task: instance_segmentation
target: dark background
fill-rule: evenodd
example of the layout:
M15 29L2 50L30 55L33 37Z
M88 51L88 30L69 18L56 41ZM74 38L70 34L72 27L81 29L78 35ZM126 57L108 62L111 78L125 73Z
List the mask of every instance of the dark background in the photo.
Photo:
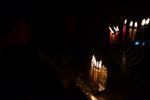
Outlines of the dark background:
M82 72L91 64L89 64L92 54L101 55L99 59L104 60L104 64L111 65L108 50L109 52L108 37L109 33L108 26L111 25L117 24L124 20L125 17L132 19L140 19L148 16L149 14L148 3L143 3L142 6L136 2L130 2L122 1L118 2L110 1L88 1L84 2L70 1L62 1L57 0L53 1L10 1L5 1L0 4L1 11L0 26L1 24L0 31L1 63L1 91L5 94L4 98L7 99L7 97L20 99L27 100L40 100L53 98L66 96L69 100L75 99L82 100L86 97L82 95L81 91L74 88L75 86L74 80L79 76L80 72ZM146 68L145 66L140 73L145 73L144 75L139 77L145 77L142 81L148 84L148 78L144 76L148 76L147 66ZM143 60L144 66L148 63L148 59ZM43 53L42 57L38 55L41 54L36 51L40 51ZM43 58L46 56L47 58ZM68 86L70 89L69 91Z

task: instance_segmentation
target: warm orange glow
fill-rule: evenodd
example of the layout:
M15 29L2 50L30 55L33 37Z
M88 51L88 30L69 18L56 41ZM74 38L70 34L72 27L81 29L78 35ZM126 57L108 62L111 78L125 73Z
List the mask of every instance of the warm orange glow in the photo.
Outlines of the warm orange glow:
M137 29L135 29L133 30L132 41L134 41L136 37L136 35Z
M136 27L137 29L138 24L136 21L134 24L135 29Z
M91 95L90 98L91 96L91 100L98 100L95 96Z
M129 25L131 28L133 25L133 21L131 21Z
M146 21L144 18L141 23L141 26L144 26Z
M132 37L132 28L130 28L129 31L129 39L133 38Z

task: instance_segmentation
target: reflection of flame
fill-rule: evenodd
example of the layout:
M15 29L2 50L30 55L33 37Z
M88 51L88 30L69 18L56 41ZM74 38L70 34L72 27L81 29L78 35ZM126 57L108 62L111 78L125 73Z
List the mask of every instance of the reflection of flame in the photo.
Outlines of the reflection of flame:
M127 22L127 19L125 19L124 24L128 23Z
M138 25L136 21L134 24L135 29L136 28L137 28Z
M147 26L149 24L150 20L150 18L148 18L145 23Z
M145 21L147 20L143 19L141 23L141 26L144 26L145 25Z
M133 21L131 21L129 25L131 28L133 25Z
M113 33L115 32L111 29L111 28L110 26L109 28L112 34Z

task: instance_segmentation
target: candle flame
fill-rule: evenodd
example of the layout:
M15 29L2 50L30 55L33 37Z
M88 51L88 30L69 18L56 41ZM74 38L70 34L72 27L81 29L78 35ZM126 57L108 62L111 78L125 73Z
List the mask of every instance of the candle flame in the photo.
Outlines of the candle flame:
M99 67L100 70L102 66L102 61L100 61L99 64L98 68Z
M128 23L127 22L127 19L125 19L124 24Z
M148 18L145 23L147 26L149 24L150 20L150 18Z
M113 33L115 32L111 29L111 28L110 26L109 28L112 34Z
M116 32L118 30L114 27L113 27Z
M96 65L96 59L94 55L92 57L92 62L94 65L95 67Z
M136 21L134 24L135 29L136 27L137 29L138 24Z
M97 60L96 67L97 68L99 68L99 64Z
M119 31L119 27L117 25L116 27L117 31Z
M141 26L144 26L146 21L144 18L141 23Z
M131 28L133 25L133 21L131 21L129 25Z

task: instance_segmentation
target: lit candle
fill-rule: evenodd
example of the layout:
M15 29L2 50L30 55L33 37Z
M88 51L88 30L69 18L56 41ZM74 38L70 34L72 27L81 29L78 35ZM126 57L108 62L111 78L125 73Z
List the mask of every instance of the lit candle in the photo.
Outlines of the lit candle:
M99 66L98 74L99 72L98 77L99 83L100 81L102 76L101 69L102 65L102 61L100 60L99 64L98 68Z
M141 23L141 26L142 32L146 23L146 20L144 18Z
M146 21L144 18L141 23L141 26L144 26Z
M92 57L91 63L90 76L92 78L93 78L94 72L94 67L96 64L96 59L94 55Z
M93 76L94 69L95 63L95 58L93 54L91 62L90 75L91 79Z
M123 37L123 39L125 39L126 31L126 27L127 19L125 19L123 27L123 33L122 31Z
M98 68L99 64L97 60L96 69L96 80L95 80L97 84L98 80Z
M115 37L116 35L115 40L119 40L118 39L119 28L120 27L116 26L116 32Z
M144 31L146 20L144 18L141 23L141 38L144 39Z
M96 81L96 65L94 68L94 79L93 79L95 83Z
M148 19L145 21L146 28L149 24L150 20L150 18L146 18Z
M102 69L103 67L102 74L102 83L105 89L106 86L107 76L107 71L105 65L103 65Z
M146 22L145 20L145 25L148 25L150 20L150 18L147 18Z
M113 39L114 35L113 37L114 33L114 32L111 28L110 26L109 28L110 32L109 36L110 34L110 43L112 43Z
M129 25L130 29L129 27L129 39L133 38L132 37L132 31L133 21L131 21Z
M136 36L137 28L138 25L137 22L135 22L133 32L132 41L134 41Z

